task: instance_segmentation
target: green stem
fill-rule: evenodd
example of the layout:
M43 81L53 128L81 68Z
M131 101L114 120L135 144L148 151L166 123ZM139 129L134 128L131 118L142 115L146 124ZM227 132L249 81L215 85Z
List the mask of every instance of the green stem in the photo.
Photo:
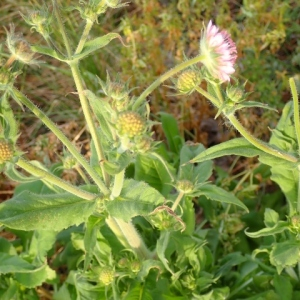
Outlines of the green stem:
M204 96L213 103L213 105L217 107L218 109L219 107L219 100L200 87L198 86L199 87L195 87L195 91L196 90L201 94Z
M297 140L298 146L298 153L300 156L300 129L299 110L299 106L297 90L294 79L290 77L289 82L293 99L293 103L294 109L293 108L294 114L294 126L296 133Z
M226 116L231 123L239 132L245 139L257 148L267 153L276 157L278 157L287 161L293 162L297 162L297 158L293 156L273 148L272 148L262 141L252 136L242 125L233 114L229 114L231 115L226 115Z
M123 187L124 177L125 173L125 169L123 169L120 173L116 174L114 178L114 182L113 187L111 191L110 199L112 200L119 196Z
M84 180L85 184L89 185L91 184L88 178L79 165L77 165L74 167L75 169L79 174L83 180Z
M109 186L110 179L104 168L103 162L105 161L105 156L102 147L99 135L98 135L94 121L92 115L91 109L88 101L85 95L83 85L82 79L80 75L79 67L77 62L70 62L69 64L71 69L74 80L78 93L84 115L93 140L100 165L102 172L102 173L106 186Z
M77 48L75 52L75 55L81 53L82 50L88 37L90 31L93 25L93 22L89 19L87 19L86 22L86 24L80 40L78 44Z
M185 194L181 191L177 197L171 208L174 212L175 211L180 202L184 195Z
M117 218L109 217L105 219L107 224L117 237L124 247L128 248L132 248L134 251L140 258L145 259L149 259L153 257L153 253L149 251L144 242L141 238L131 221L130 222L126 222Z
M58 24L61 34L63 38L64 43L67 53L69 59L72 57L72 53L69 41L63 24L60 14L58 9L57 2L56 0L53 0L53 7L54 11Z
M95 199L97 195L84 191L74 186L69 183L64 181L60 178L52 174L45 170L39 168L35 166L29 162L24 159L20 157L16 163L16 165L17 165L29 173L37 177L40 177L41 180L44 180L52 184L57 186L66 191L83 199L88 200L93 200Z
M158 154L154 152L153 152L149 155L154 157L156 158L162 163L165 168L165 169L167 172L171 180L171 182L174 182L175 180L166 163L162 157Z
M97 173L88 163L84 158L78 151L76 148L64 134L47 116L44 112L43 112L37 107L22 93L15 88L11 88L11 94L12 98L19 101L28 108L48 127L56 136L63 144L83 167L91 177L97 185L104 195L108 195L110 192L101 179Z
M206 57L202 55L200 55L187 61L185 61L180 64L176 66L172 69L168 71L153 82L137 99L133 105L133 110L137 109L148 95L162 83L179 72L185 69L190 66L200 62Z

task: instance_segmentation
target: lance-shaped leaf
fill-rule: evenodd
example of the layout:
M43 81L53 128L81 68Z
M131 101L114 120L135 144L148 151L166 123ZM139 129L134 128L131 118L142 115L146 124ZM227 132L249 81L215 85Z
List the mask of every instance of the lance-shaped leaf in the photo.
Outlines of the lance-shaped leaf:
M245 108L249 108L256 107L270 110L274 111L278 111L277 110L271 107L266 104L260 102L252 101L244 101L246 102L242 102L235 105L234 108L235 111L238 110Z
M260 237L274 235L282 232L289 229L289 225L288 222L283 221L279 221L275 226L271 227L264 228L258 231L254 232L247 232L245 229L245 234L250 237L253 238L258 238Z
M53 230L58 231L73 225L78 225L86 220L92 213L94 209L96 201L88 201L67 193L59 194L51 194L45 195L35 194L28 191L24 191L0 205L0 224L4 225L10 228L27 231L39 229L44 230Z
M122 190L120 196L111 201L107 202L106 208L109 214L113 217L128 221L132 218L138 215L144 216L150 214L156 207L164 202L164 197L155 189L149 186L148 184L130 179L124 181L124 185Z
M121 37L119 34L115 33L109 33L105 35L94 39L90 41L86 42L84 47L80 54L77 55L73 58L78 60L82 59L90 54L95 51L106 46L110 41L116 38L118 38L122 41Z
M52 57L58 60L63 62L67 60L67 59L63 57L63 56L59 54L54 50L50 48L44 46L34 45L32 47L31 45L31 50L37 53L48 56Z
M201 186L198 191L193 192L194 197L195 196L199 196L203 195L209 199L220 202L234 205L238 206L248 211L248 208L237 198L231 193L217 186L209 184L204 184L206 185Z

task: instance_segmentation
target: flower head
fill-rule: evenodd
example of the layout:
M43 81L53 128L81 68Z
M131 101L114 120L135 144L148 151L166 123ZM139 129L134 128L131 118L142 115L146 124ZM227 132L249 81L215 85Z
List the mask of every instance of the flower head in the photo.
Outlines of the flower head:
M205 55L205 58L203 62L208 71L213 77L218 79L222 81L230 81L230 75L235 72L234 66L237 56L237 52L235 43L232 40L229 33L225 30L221 30L216 26L212 24L212 21L209 21L208 25L204 32L200 41L200 51L202 55Z

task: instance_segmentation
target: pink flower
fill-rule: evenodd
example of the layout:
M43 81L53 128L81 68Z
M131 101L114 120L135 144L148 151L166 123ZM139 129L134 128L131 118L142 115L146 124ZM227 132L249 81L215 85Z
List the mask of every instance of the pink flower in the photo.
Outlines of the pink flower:
M204 31L200 41L200 50L201 54L206 56L203 63L211 75L215 78L219 79L223 82L226 81L230 81L230 75L235 72L234 65L237 58L237 52L235 43L232 40L229 33L224 30L221 31L218 27L212 24L210 20L207 27Z

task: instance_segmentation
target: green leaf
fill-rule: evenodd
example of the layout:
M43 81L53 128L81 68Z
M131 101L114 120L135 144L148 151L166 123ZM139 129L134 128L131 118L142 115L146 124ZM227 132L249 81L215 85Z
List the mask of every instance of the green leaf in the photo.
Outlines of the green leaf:
M104 161L104 165L106 172L110 174L111 175L115 175L119 173L127 167L131 162L132 158L129 152L130 151L127 151L120 154L116 152L111 153L114 155L109 155L108 159Z
M267 227L272 227L276 226L276 225L279 221L279 214L275 211L269 208L266 208L264 215L264 222Z
M234 205L238 206L242 208L248 212L248 208L237 198L231 193L230 193L225 190L214 185L208 184L204 184L206 185L201 186L199 190L194 194L198 196L203 195L209 199L220 202Z
M189 145L185 144L181 149L180 154L180 179L186 179L194 182L196 178L197 183L201 183L207 181L212 174L213 162L209 160L204 162L200 163L196 166L194 164L188 163L191 159L206 150L202 144L193 145Z
M275 226L271 227L264 228L256 232L247 232L245 229L245 234L250 237L253 238L258 238L260 237L274 235L282 232L289 229L289 225L288 222L283 221L279 221Z
M4 238L0 237L0 251L4 253L6 253L12 255L16 255L17 253L16 249L14 248L12 243L11 243L7 240Z
M148 275L151 269L158 269L159 273L160 273L163 271L164 267L162 263L157 260L146 260L142 262L142 265L140 270L138 274L137 275L137 279L143 282Z
M183 140L180 134L176 119L170 114L160 112L161 120L164 133L166 136L170 151L174 153L179 154L183 143Z
M174 171L171 166L169 166L166 162L169 172L166 169L162 162L156 157L146 153L147 154L141 154L137 156L135 166L135 180L141 180L146 181L149 185L153 187L159 191L164 195L168 195L172 187L169 183L172 183L172 178ZM170 177L169 171L172 175Z
M109 214L114 217L127 221L136 216L139 215L145 216L152 212L156 207L164 202L164 197L155 189L151 187L147 184L143 182L139 182L131 179L124 181L124 185L122 190L120 196L113 200L107 202L106 207Z
M40 265L44 263L47 253L52 247L56 239L57 232L56 232L52 230L36 230L33 234L31 241L31 243L29 249L29 255L34 258L33 263L36 265Z
M132 289L128 292L124 299L125 300L154 300L151 295L149 291L146 287L145 285L139 284Z
M97 240L97 234L99 230L99 227L104 223L104 219L92 216L90 216L86 224L86 228L84 236L84 247L86 252L84 264L84 270L87 270L92 259Z
M122 41L121 37L119 34L115 33L109 33L105 35L86 42L84 47L80 54L73 56L75 57L73 58L78 60L82 59L90 54L95 51L106 46L110 41L116 38L118 38Z
M11 273L27 271L35 269L34 268L34 266L29 263L18 256L14 255L10 255L6 253L0 253L0 274L4 274Z
M172 274L174 274L174 273L169 266L169 263L166 257L165 256L165 252L169 245L170 236L170 232L164 231L162 232L161 232L160 236L157 242L156 249L157 255L160 260L166 269Z
M40 285L48 279L53 279L57 276L56 275L54 270L50 269L48 265L42 265L41 267L33 270L31 270L24 272L17 272L15 275L16 280L23 285L28 288L33 288Z
M273 283L275 290L282 300L292 300L293 298L293 287L289 279L285 276L283 276L275 274L273 281Z
M235 111L236 110L239 110L245 108L249 108L256 107L265 109L274 111L278 111L277 110L271 107L266 104L260 102L252 101L247 101L245 102L239 103L234 106Z
M21 183L34 182L38 181L37 180L37 177L31 176L27 176L23 174L16 169L15 164L11 163L7 163L6 165L5 174L7 177L13 181Z
M299 242L293 241L284 241L286 242L278 243L274 244L270 254L270 263L276 267L279 274L280 274L283 269L290 266L292 267L296 265L296 263L298 263L300 259L300 246Z
M28 191L24 191L1 204L0 205L0 223L10 228L24 230L26 231L39 229L46 230L54 230L59 231L72 225L77 225L87 220L87 219L92 213L95 207L95 201L88 201L67 193L62 194L40 195L32 193Z
M50 48L44 46L34 45L32 47L31 45L31 50L37 53L48 56L52 57L58 60L63 62L66 61L66 58L65 58L59 54L54 50Z

